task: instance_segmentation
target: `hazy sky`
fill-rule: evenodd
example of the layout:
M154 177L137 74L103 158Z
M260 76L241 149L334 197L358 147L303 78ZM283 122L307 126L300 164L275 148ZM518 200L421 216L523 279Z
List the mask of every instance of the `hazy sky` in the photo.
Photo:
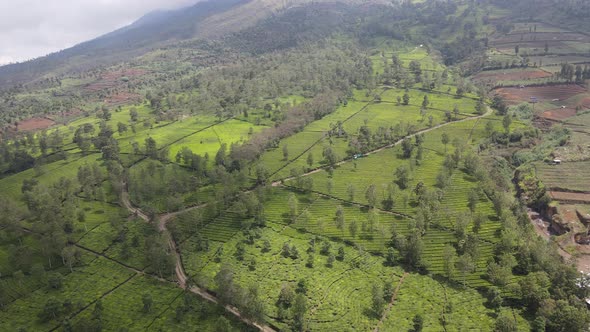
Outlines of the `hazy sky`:
M73 46L78 43L94 38L129 24L149 12L158 9L171 9L189 5L198 0L0 0L0 65L12 62L27 60Z

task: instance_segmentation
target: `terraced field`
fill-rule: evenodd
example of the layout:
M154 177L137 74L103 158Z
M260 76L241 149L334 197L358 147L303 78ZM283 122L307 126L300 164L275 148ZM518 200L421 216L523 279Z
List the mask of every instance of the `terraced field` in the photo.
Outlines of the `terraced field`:
M590 192L590 162L587 161L583 162L565 162L560 165L552 165L545 163L539 163L535 164L535 167L537 174L547 187L557 191L567 191Z

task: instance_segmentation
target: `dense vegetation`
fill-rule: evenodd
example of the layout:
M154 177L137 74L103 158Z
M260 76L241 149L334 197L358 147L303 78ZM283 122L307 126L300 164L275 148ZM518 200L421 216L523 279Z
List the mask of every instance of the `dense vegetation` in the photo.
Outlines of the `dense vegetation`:
M118 331L123 329L225 331L256 329L277 330L413 330L579 331L587 328L590 318L583 299L589 297L587 280L546 241L535 234L525 207L546 207L549 199L544 185L536 177L531 163L543 160L572 137L568 128L554 127L547 134L531 127L534 110L526 103L513 107L468 76L484 68L488 34L514 18L507 14L504 23L491 22L490 16L505 13L503 1L432 1L358 5L351 1L343 5L320 2L288 9L218 40L183 39L154 50L137 49L110 57L108 66L75 70L53 67L68 57L66 53L23 65L35 73L54 71L52 78L29 80L1 91L0 199L0 330ZM189 13L155 37L146 33L168 16L143 18L148 27L133 39L139 44L159 43L185 30ZM18 131L18 120L40 115L51 116L58 124L36 131ZM584 82L588 68L562 64L558 79ZM218 6L205 2L202 17L242 4L226 0ZM123 54L126 62L112 65Z

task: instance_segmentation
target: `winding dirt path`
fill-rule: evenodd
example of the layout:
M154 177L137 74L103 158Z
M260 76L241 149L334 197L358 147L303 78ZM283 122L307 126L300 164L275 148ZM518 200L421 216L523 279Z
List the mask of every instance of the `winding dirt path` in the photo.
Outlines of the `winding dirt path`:
M176 260L175 271L178 287L186 289L208 301L218 304L219 300L205 289L192 285L187 288L187 282L189 278L186 273L182 264L181 255L176 243L167 228L167 223L177 215L206 206L206 202L205 204L193 206L176 212L166 213L158 215L158 230L167 237L168 245L170 252L174 254ZM470 117L455 121L440 124L436 126L415 132L389 145L383 146L366 153L366 155L372 155L401 144L404 139L409 139L413 138L417 135L429 132L451 124L467 121L477 120L488 116L492 113L492 109L488 107L486 113L478 116ZM126 183L124 183L121 198L122 205L129 211L142 219L147 223L151 223L150 218L140 209L133 206L129 198L128 188ZM264 332L276 332L273 328L268 325L254 322L242 316L238 309L226 304L225 309L243 322ZM374 331L377 332L387 314L391 309L394 303L402 283L407 274L406 272L400 280L387 309ZM304 174L301 176L308 176L320 172L328 167L320 167ZM282 185L282 182L294 179L290 177L272 182L272 186L276 187ZM350 162L354 158L347 158L337 163L338 166Z
M401 286L408 275L408 271L407 273L406 271L400 279L388 305L381 318L374 330L374 332L378 332L381 326L387 317L388 313L390 312L394 304Z
M194 285L187 287L187 282L189 279L186 274L182 262L180 252L177 247L176 243L167 228L167 222L177 215L203 206L194 206L178 212L163 214L157 217L158 223L158 229L163 235L167 237L168 245L170 252L174 254L176 259L175 268L175 272L177 280L177 285L181 288L189 291L212 303L219 304L219 300L205 289ZM224 308L238 319L243 322L264 332L277 332L273 328L265 324L255 322L243 317L236 307L229 305L225 305ZM140 209L133 206L129 198L126 184L124 184L121 199L123 206L129 211L142 219L147 223L151 223L150 218Z

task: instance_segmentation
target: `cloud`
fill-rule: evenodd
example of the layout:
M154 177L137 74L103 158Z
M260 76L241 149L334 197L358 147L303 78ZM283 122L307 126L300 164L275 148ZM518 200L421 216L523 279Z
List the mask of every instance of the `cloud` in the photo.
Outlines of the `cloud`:
M64 49L94 38L127 25L149 12L160 9L174 9L191 5L199 0L19 0L17 1L0 1L0 11L3 15L0 21L0 65L18 61L22 61L41 56Z

